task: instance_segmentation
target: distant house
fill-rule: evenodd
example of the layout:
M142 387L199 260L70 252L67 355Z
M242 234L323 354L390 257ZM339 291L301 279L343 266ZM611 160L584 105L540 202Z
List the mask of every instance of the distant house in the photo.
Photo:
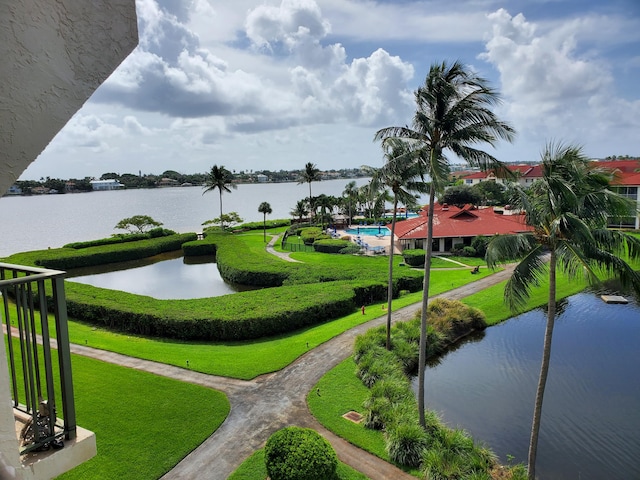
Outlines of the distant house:
M170 178L165 177L160 180L157 183L159 187L172 187L180 185L180 184L177 180Z
M533 229L525 224L524 215L505 215L495 212L493 208L478 208L468 205L463 208L438 203L434 207L433 236L433 252L449 252L454 245L470 246L474 236L485 236L489 237L498 234L512 234L530 231ZM427 212L426 208L419 212L419 217L405 220L396 224L395 235L402 250L420 248L426 249L425 241L427 234Z
M268 176L263 174L257 174L256 177L258 183L266 183L268 180Z
M90 181L91 186L94 191L112 190L116 190L124 187L125 186L115 179L107 179L103 180L94 180Z
M9 195L22 195L22 193L23 193L21 188L14 184L9 189L6 194Z

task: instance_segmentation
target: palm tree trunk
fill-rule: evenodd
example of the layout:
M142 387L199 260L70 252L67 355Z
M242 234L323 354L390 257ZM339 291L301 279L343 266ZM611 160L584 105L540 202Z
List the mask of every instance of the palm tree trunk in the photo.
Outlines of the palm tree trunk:
M312 224L313 212L314 209L312 207L312 198L311 183L309 180L309 206L310 216L309 221L310 225Z
M266 242L266 213L264 213L263 216L263 242L267 243Z
M396 219L396 211L398 202L396 194L394 198L390 245L389 260L389 264L387 306L386 342L386 349L391 351L391 336L390 332L391 328L392 303L393 291L393 285L392 281L393 275L393 265L394 243L394 235Z
M425 411L425 381L427 338L427 311L429 296L430 274L433 236L433 226L435 191L435 185L432 178L430 189L428 217L427 228L426 249L424 270L423 293L421 319L420 341L419 344L418 396L419 419L421 427L426 428Z
M541 367L536 395L528 456L528 480L535 480L535 466L543 400L550 362L550 356L552 343L552 339L556 310L556 254L553 248L550 255L549 270L549 294L547 320L544 339L543 353Z
M219 189L220 205L220 215L221 229L223 229L224 228L222 216L223 215L223 211L222 192L222 188Z

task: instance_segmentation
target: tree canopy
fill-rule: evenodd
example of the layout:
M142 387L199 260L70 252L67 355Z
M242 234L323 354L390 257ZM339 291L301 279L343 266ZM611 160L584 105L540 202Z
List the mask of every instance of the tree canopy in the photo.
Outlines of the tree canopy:
M145 233L149 228L162 226L163 224L160 222L155 221L152 217L145 215L137 215L120 220L114 228L119 229L123 229L127 230L131 233Z

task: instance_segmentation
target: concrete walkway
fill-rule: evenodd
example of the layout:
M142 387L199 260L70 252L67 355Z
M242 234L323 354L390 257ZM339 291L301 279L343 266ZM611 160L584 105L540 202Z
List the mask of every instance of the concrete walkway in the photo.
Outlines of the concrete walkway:
M71 346L72 353L219 390L227 395L231 404L230 414L218 430L162 478L167 479L226 479L249 456L256 450L263 447L270 434L283 427L294 425L313 428L323 435L333 446L340 460L373 479L416 479L396 467L352 445L328 431L317 422L307 409L306 395L326 372L351 355L355 337L373 327L385 324L386 315L350 330L311 350L282 370L246 381L208 375L169 365L139 359L75 344ZM510 268L441 295L448 298L459 299L506 279L512 273ZM421 304L414 304L393 312L392 322L409 320L421 309ZM203 415L194 415L194 421L207 421Z
M273 247L278 240L280 236L278 235L274 235L269 242L266 247L266 251L271 254L276 256L286 261L300 263L299 261L294 259L290 257L290 253L286 252L282 252L276 251Z

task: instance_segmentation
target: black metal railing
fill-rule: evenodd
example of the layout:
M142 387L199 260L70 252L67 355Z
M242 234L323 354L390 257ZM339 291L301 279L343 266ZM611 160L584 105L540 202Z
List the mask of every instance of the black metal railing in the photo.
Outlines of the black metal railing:
M28 419L21 433L21 454L61 447L63 438L69 440L76 438L76 423L64 281L65 272L0 263L0 293L1 297L0 314L5 332L8 336L7 348L13 407L27 415ZM62 408L62 419L57 417L58 402ZM49 325L49 312L54 318Z

